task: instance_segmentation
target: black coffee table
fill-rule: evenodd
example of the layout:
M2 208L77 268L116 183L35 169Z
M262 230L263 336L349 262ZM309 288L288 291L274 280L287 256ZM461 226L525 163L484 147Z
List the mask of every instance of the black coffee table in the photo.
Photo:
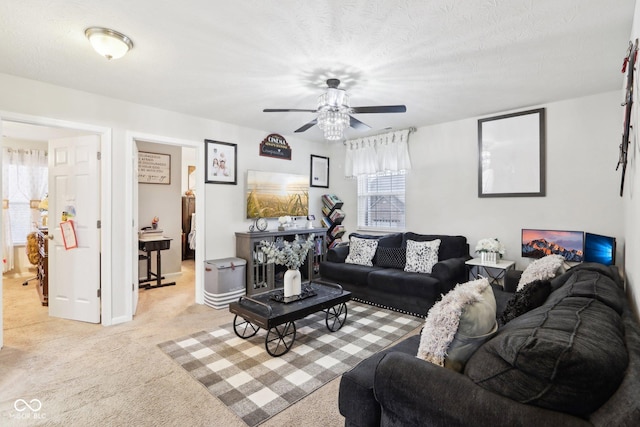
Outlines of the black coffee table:
M295 341L296 333L295 321L322 310L326 312L325 323L330 332L334 332L340 329L346 321L347 313L346 302L351 299L351 292L343 290L340 285L327 282L315 281L304 283L302 297L292 298L289 302L284 302L281 288L249 297L245 296L240 297L238 301L230 303L229 311L235 314L234 321L234 330L237 336L246 339L256 335L260 328L267 330L267 334L265 338L265 347L270 356L281 356L289 351Z

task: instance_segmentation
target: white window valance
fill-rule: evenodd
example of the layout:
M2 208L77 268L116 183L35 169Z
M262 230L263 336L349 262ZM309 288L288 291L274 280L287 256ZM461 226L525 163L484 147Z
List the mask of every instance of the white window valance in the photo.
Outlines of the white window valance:
M411 165L408 147L408 141L410 130L403 130L354 139L346 141L345 177L351 178L363 175L369 175L390 172L394 172L407 171L411 169Z

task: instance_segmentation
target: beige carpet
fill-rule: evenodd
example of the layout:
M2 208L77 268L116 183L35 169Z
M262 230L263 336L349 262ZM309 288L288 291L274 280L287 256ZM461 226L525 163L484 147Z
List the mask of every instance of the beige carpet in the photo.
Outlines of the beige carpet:
M162 425L199 426L247 426L243 422L157 347L158 343L231 322L233 317L225 310L218 310L194 303L193 261L183 264L183 273L175 286L140 291L139 311L132 322L109 327L48 317L47 308L40 305L33 281L23 288L24 278L4 278L4 347L0 352L0 426L50 425L55 426L158 426ZM339 377L267 421L263 426L343 426L344 420L337 408ZM24 401L36 407L35 398L42 404L37 413L25 406Z

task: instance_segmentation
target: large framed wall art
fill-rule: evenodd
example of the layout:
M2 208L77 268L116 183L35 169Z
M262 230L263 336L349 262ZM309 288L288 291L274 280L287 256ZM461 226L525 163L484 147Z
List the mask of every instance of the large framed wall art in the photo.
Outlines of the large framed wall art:
M478 120L478 197L540 197L545 195L545 109L541 108L482 119Z

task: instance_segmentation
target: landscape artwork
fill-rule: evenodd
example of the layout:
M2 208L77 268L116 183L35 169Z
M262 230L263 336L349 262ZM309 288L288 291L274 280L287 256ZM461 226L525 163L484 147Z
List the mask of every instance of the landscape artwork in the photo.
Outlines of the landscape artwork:
M563 256L568 262L583 262L584 237L584 233L580 231L546 230L526 229L522 229L522 257L541 258L547 255L555 254Z
M247 218L255 218L259 217L270 218L277 218L282 216L303 217L308 216L309 196L309 176L274 172L253 171L249 170L247 174Z

